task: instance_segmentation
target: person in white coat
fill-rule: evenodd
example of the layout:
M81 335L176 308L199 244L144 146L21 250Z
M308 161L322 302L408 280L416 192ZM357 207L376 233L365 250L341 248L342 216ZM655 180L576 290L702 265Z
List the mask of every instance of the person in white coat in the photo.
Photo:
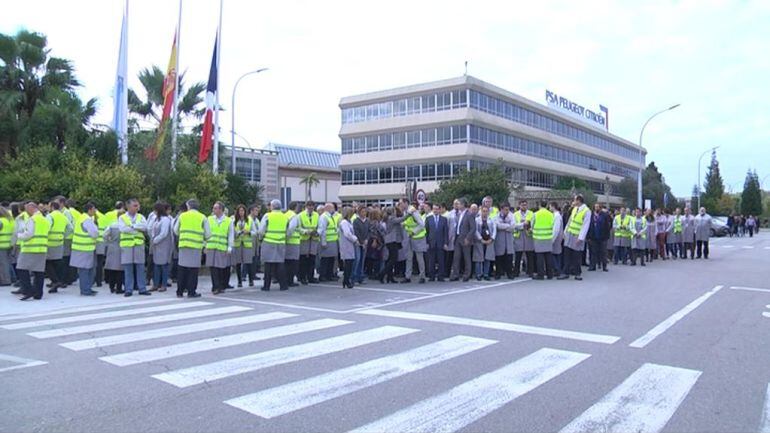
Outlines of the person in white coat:
M343 262L343 279L342 283L344 288L352 289L354 286L352 279L352 275L353 265L355 261L355 251L357 247L362 246L354 232L353 226L350 219L353 214L353 208L347 206L342 208L340 221L338 229L338 239L340 258Z
M491 265L495 258L495 250L494 246L496 235L496 224L489 215L490 209L483 205L475 219L475 237L472 257L475 267L475 274L478 281L482 279L489 281Z
M699 214L695 219L695 232L697 252L697 258L699 259L702 257L709 259L709 238L711 234L712 224L712 219L710 215L706 213L705 207L700 207Z
M506 202L501 204L498 214L492 218L496 226L496 234L494 246L496 259L495 264L495 280L500 279L504 274L509 280L514 278L512 266L513 265L514 245L513 233L514 227L513 215L510 211L510 205Z

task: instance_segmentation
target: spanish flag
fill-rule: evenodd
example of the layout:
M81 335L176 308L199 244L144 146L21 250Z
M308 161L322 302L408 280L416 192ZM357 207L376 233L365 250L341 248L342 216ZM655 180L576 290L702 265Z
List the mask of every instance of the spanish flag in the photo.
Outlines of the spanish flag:
M173 107L175 103L175 91L177 71L176 69L177 51L177 35L175 33L172 45L171 55L169 61L166 74L164 79L162 91L163 101L163 110L157 136L153 145L145 150L145 157L149 160L155 160L158 156L162 148L165 138Z

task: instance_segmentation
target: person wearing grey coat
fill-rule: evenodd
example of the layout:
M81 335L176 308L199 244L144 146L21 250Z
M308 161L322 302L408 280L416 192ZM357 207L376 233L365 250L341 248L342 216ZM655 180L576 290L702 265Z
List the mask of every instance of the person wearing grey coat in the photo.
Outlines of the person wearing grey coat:
M690 253L690 260L694 259L695 251L695 218L692 214L691 207L685 207L685 214L682 218L682 237L681 258L686 259L688 250Z
M387 277L388 283L396 283L393 275L403 240L404 231L402 227L403 221L410 216L407 213L399 217L394 207L387 207L384 212L385 233L384 238L385 245L387 249L387 260L383 268L378 275L379 282L384 284Z
M343 288L353 289L354 285L352 279L352 270L356 254L356 250L361 244L358 237L355 235L353 226L350 221L350 216L353 212L349 206L342 209L342 217L338 229L340 258L343 262Z
M494 246L496 235L496 225L492 218L489 217L489 209L486 207L482 207L478 215L475 219L475 226L472 259L475 265L476 280L490 280L490 274L491 264L495 259L495 250Z
M133 293L133 289L136 287L140 295L152 295L146 288L145 255L144 244L127 247L121 247L121 264L123 265L124 275L125 297L130 297ZM124 236L138 236L145 237L147 230L146 219L139 213L140 207L138 199L130 199L126 202L127 213L118 218L118 228L121 234L121 238Z
M408 233L405 228L405 238L407 245L408 252L405 258L406 262L405 271L405 279L403 282L407 283L411 282L411 278L413 271L413 257L416 258L419 274L419 284L425 284L425 254L428 250L428 246L425 237L418 239L414 239L413 236L425 230L425 221L416 209L412 214L412 219L417 225L412 229L412 233Z
M69 265L77 269L80 292L82 296L94 296L97 292L92 290L95 274L95 250L89 252L73 250L71 252ZM96 210L94 205L89 203L85 207L84 211L89 215L81 224L81 228L87 235L95 240L98 238L98 228L93 220ZM78 242L78 236L76 232L73 238L73 243Z
M110 288L110 293L123 294L124 292L122 288L124 279L123 268L121 262L121 252L119 244L120 236L117 220L104 230L103 238L105 245L105 278Z
M513 226L513 216L507 203L503 203L497 215L493 220L496 227L496 233L494 247L496 259L495 270L495 279L499 279L505 274L510 280L513 276L512 265L512 261L514 253Z
M709 238L711 234L712 226L712 219L710 215L706 213L706 209L702 206L699 211L699 215L695 217L695 234L698 260L702 257L708 260L709 254Z
M165 214L165 208L156 220L150 232L150 243L153 248L153 263L154 267L153 274L153 288L158 291L162 292L166 291L166 286L168 282L169 270L172 258L174 247L174 243L172 233L172 221L170 217Z
M452 267L450 277L450 281L458 281L461 268L461 261L463 266L463 281L466 282L470 279L470 275L472 266L472 249L475 238L475 218L471 212L466 208L467 202L464 198L455 200L456 212L456 222L450 232L454 234L454 250Z

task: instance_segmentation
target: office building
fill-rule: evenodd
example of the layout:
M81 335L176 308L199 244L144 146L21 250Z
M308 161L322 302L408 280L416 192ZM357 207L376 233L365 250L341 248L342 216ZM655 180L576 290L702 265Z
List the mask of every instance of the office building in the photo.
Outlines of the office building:
M623 177L636 177L640 161L646 152L634 143L611 134L606 130L544 105L535 102L470 76L462 77L342 98L340 106L342 112L340 169L342 178L339 196L342 201L385 202L404 196L406 181L417 181L417 188L429 193L438 187L440 181L451 178L464 170L482 169L502 160L512 185L521 186L524 191L548 190L565 176L583 179L604 201L605 185L610 185L609 203L621 203L621 198L611 194Z

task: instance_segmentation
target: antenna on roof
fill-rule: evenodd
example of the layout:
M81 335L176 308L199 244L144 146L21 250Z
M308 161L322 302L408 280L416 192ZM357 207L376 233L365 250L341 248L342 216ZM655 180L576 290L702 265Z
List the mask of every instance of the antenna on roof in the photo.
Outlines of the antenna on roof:
M467 59L464 63L465 67L464 76L467 76L468 70L468 62Z

